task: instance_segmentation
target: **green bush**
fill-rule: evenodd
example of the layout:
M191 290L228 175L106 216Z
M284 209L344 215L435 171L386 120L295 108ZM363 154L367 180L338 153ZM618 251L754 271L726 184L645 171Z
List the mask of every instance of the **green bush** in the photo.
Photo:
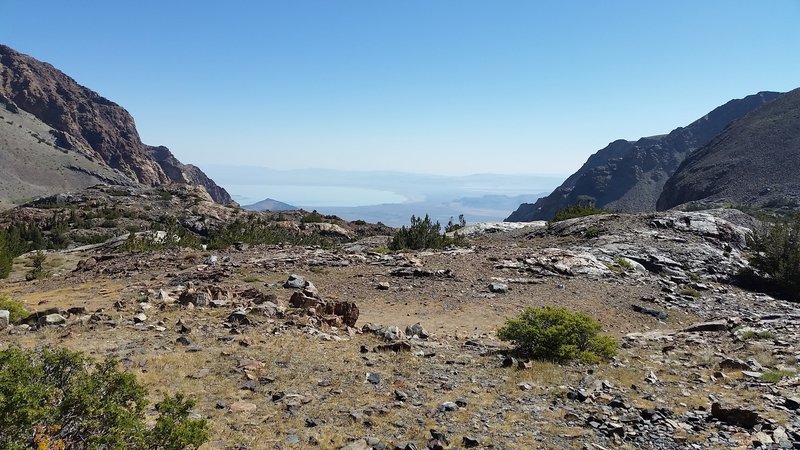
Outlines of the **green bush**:
M572 205L570 205L556 212L552 221L555 222L561 221L573 218L588 216L593 215L610 213L610 211L594 207L593 203L589 202L590 203L579 203Z
M303 216L300 220L301 223L319 223L324 222L324 217L315 210Z
M600 335L601 326L589 316L562 308L543 307L545 308L527 308L515 319L508 320L505 325L498 330L497 335L501 340L513 342L516 347L515 351L525 357L562 363L576 359L592 363L611 358L616 352L617 342L608 336Z
M457 233L451 238L441 233L441 226L438 221L434 223L427 214L424 218L418 218L412 214L410 227L403 226L394 235L389 244L389 249L394 250L411 249L415 250L426 249L440 249L452 245L462 246L466 244L466 239L461 235Z
M772 224L755 230L750 238L748 243L751 249L750 266L757 271L756 278L760 275L767 288L775 291L779 294L797 300L800 296L800 214L796 214L789 222Z
M46 261L47 257L45 253L41 251L37 251L31 258L31 262L32 266L31 270L27 272L25 277L27 281L44 278L47 276L47 272L44 269L44 264Z
M77 353L64 350L34 352L20 349L0 350L0 448L13 450L30 448L71 449L173 449L196 448L209 438L206 420L189 419L189 411L194 403L180 395L166 398L156 406L159 415L153 428L148 428L144 421L144 411L147 405L146 390L137 383L133 374L120 371L116 362L112 360L96 362Z
M13 299L7 295L0 295L0 310L5 310L9 311L9 318L10 322L16 324L28 317L31 314L25 308L24 304L21 302Z
M11 251L8 244L4 233L0 233L0 279L7 278L12 270L14 256Z

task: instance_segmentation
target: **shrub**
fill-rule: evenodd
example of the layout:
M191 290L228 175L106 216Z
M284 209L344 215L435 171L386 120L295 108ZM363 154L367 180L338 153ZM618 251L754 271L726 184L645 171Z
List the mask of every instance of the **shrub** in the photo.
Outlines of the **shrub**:
M508 320L505 325L498 330L497 334L500 339L506 341L513 341L516 346L515 351L521 355L535 359L552 361L562 363L577 359L591 363L608 359L616 353L617 342L608 336L598 335L602 327L589 316L562 308L543 307L545 308L527 308L515 319Z
M5 310L9 311L9 319L11 323L18 323L28 317L31 314L26 310L25 305L21 302L13 299L7 295L0 295L0 310Z
M691 288L684 288L679 291L679 294L683 296L688 296L698 298L701 296L700 292L695 289Z
M302 223L319 223L324 222L324 217L315 210L303 216L300 221Z
M800 296L800 214L797 214L788 222L769 225L755 230L749 239L748 243L752 251L750 258L750 266L759 273L743 275L756 275L755 278L760 278L767 288L771 289L782 295L795 299Z
M598 237L602 234L602 230L599 227L595 226L590 226L584 233L584 237L588 239L592 239Z
M189 419L189 411L194 403L180 395L166 398L156 406L159 415L153 428L147 428L144 421L144 410L147 405L145 389L137 383L133 374L120 371L116 362L112 360L96 362L77 353L64 350L34 352L20 349L0 350L0 448L9 449L44 448L96 449L115 448L138 449L171 449L196 448L208 439L206 420Z
M600 214L606 214L611 212L604 209L596 208L592 202L583 202L572 205L570 205L556 212L552 221L556 222L574 218Z
M26 280L31 280L44 278L47 274L44 269L44 264L47 258L45 253L41 251L37 251L31 258L31 262L32 266L31 270L26 274Z
M466 226L466 221L463 214L460 214L458 223L454 223L452 216L445 228L445 233L450 233L462 229Z
M14 256L11 251L7 243L4 233L0 233L0 279L7 278L12 270Z
M403 226L394 234L388 248L392 250L411 249L417 250L422 249L440 249L452 245L465 245L466 241L464 237L458 233L452 238L446 236L441 233L441 226L438 221L434 223L427 214L424 218L419 218L413 215L410 220L411 223L409 227Z

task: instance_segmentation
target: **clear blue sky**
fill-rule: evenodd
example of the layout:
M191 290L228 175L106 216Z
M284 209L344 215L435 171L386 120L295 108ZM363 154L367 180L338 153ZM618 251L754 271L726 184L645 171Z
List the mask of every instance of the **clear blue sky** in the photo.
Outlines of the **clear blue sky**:
M592 153L612 140L658 134L686 124L726 101L763 90L786 91L800 86L800 0L643 1L377 0L351 1L170 1L0 0L0 42L53 65L132 112L145 143L168 146L183 162L249 164L278 168L327 168L392 169L430 173L571 173Z

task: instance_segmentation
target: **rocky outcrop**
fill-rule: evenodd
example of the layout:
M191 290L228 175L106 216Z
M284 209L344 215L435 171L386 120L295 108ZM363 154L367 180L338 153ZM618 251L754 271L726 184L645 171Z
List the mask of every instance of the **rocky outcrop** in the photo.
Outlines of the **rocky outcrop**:
M762 207L798 206L800 201L800 92L797 88L749 114L726 129L702 148L690 155L667 182L657 204L658 209L664 210L692 201L713 202L724 202L747 206Z
M206 188L214 200L220 203L232 203L230 196L197 168L180 164L164 146L156 151L142 143L132 117L125 109L85 87L51 65L17 52L9 47L0 45L0 94L8 111L21 110L26 111L53 129L51 133L58 147L77 152L91 160L116 170L132 181L147 186L155 186L173 183L184 184L198 184ZM160 154L161 158L154 157L154 153Z
M533 204L522 204L506 221L550 220L558 210L575 203L590 202L596 206L617 211L634 212L655 210L657 202L666 181L675 171L688 154L705 144L732 122L781 95L774 92L762 92L737 100L732 100L685 127L678 128L666 135L645 137L636 141L618 140L591 156L583 166L552 193Z

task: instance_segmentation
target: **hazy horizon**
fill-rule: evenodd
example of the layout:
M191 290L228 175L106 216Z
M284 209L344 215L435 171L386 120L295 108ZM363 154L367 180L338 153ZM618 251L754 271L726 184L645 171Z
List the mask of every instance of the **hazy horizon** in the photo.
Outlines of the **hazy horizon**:
M790 0L759 2L711 0L659 3L618 0L607 2L443 2L297 1L293 2L243 1L232 6L215 2L62 2L42 0L32 15L29 1L0 1L0 42L52 65L131 112L145 144L167 146L184 163L256 165L284 169L317 167L344 170L392 170L453 175L473 173L573 173L594 152L612 141L665 133L687 124L729 100L766 90L788 91L800 85L800 59L791 57L800 33L800 3Z

